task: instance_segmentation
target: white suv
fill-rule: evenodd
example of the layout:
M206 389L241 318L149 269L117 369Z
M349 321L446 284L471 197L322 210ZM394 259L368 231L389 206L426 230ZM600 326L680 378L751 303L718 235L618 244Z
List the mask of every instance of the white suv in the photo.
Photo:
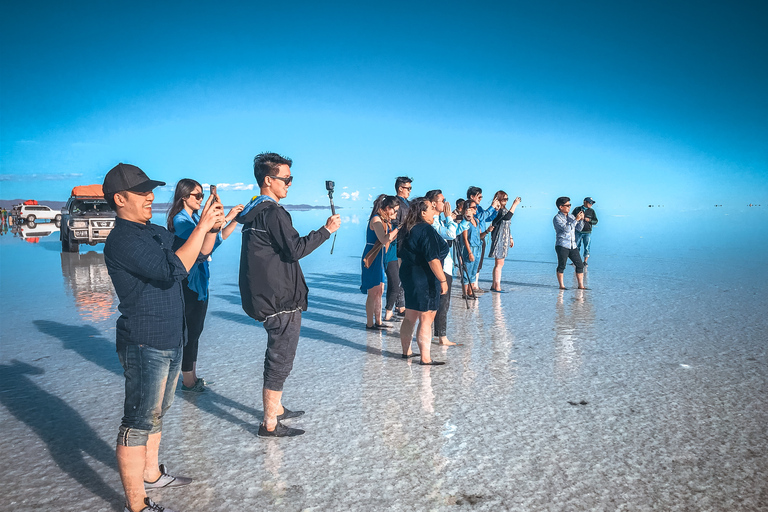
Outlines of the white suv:
M61 213L43 205L19 205L17 210L19 218L28 222L34 222L39 219L60 221L62 217Z

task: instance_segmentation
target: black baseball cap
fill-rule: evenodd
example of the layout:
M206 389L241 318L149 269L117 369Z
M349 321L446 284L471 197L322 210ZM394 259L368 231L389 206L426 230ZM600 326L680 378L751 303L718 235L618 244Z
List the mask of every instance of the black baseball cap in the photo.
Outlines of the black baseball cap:
M586 197L584 200L584 202L592 204L594 204L596 203L594 199L591 197Z
M148 192L159 186L163 186L167 183L159 181L151 180L139 167L129 164L119 163L108 172L104 179L102 188L105 195L108 195L123 191L142 192Z

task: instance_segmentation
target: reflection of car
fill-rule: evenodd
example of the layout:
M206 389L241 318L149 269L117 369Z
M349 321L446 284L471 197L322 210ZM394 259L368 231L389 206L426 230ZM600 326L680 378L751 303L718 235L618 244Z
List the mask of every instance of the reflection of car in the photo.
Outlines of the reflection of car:
M17 235L26 241L34 243L39 242L39 239L60 231L60 221L56 221L52 223L42 223L28 222L18 225L16 233Z
M60 212L53 210L47 206L41 205L26 205L22 204L13 208L15 215L22 220L29 222L34 222L37 220L61 220L62 216Z
M99 184L87 186L75 187L66 205L62 210L63 215L60 238L63 251L78 252L80 243L92 245L105 241L114 226L115 213L104 198Z
M116 310L116 301L114 290L104 260L104 255L93 251L89 251L81 254L74 254L64 253L60 254L62 273L68 290L74 299L79 313L90 321L102 321L108 319Z

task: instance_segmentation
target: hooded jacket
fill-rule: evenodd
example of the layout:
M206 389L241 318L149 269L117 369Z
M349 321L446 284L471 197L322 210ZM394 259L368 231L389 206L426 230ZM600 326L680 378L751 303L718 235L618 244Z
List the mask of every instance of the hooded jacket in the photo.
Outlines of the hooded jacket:
M300 309L306 312L308 289L298 260L309 254L330 237L329 230L322 228L301 238L293 226L289 213L275 201L262 199L256 202L255 206L249 205L236 219L243 227L239 279L239 285L243 309L248 316L262 322L269 316L279 313Z

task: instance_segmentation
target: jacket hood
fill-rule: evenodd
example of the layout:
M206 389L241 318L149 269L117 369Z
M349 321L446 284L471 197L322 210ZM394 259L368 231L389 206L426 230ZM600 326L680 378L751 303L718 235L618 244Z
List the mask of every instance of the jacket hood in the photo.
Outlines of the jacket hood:
M238 223L243 224L251 222L260 211L272 204L279 204L272 198L265 195L261 195L256 197L255 197L245 206L243 210L235 219Z

